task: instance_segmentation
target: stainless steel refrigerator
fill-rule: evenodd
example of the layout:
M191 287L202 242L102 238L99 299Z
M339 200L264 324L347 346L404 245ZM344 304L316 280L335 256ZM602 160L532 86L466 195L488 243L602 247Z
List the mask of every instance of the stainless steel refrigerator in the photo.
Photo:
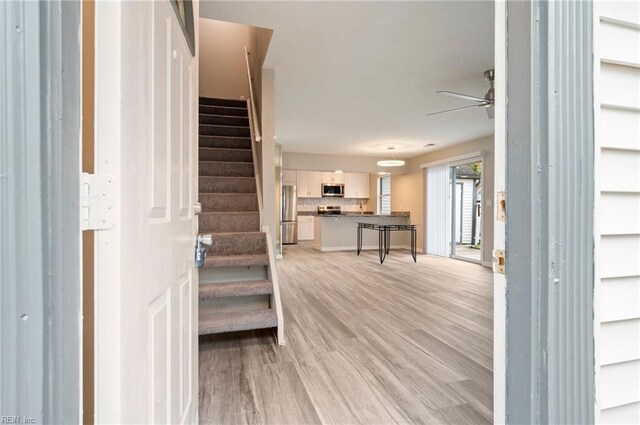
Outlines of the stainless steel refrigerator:
M281 236L283 244L297 244L297 187L294 185L282 185L282 199Z

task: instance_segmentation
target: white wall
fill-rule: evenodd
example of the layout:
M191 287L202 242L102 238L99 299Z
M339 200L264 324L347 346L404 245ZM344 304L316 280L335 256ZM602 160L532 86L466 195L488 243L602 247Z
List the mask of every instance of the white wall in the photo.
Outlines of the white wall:
M596 151L595 156L596 190L595 194L596 276L595 300L596 366L596 388L597 394L596 415L600 414L600 424L640 424L640 2L594 2L595 92Z
M199 95L203 96L230 99L248 98L249 92L246 74L246 65L243 48L250 44L250 26L237 24L209 19L199 18L199 50L200 57L199 72Z
M276 218L279 212L276 208L276 198L281 195L276 190L276 178L275 174L276 164L274 134L275 136L275 73L273 69L264 69L262 75L262 99L263 105L261 118L262 124L262 140L258 145L261 149L262 175L263 199L263 220L264 224L269 226L272 235L276 234Z
M377 166L376 162L384 158L380 157L345 155L339 155L317 154L289 152L284 151L283 154L283 169L329 171L342 170L346 172L362 172L375 173L383 171L395 174L407 172L406 166L402 167L385 168Z

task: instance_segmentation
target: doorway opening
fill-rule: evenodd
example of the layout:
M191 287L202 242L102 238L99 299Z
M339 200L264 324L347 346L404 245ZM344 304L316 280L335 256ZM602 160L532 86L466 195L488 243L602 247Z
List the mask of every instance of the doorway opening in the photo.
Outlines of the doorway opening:
M456 259L481 263L482 259L482 176L483 164L482 159L450 166L450 195L451 227L450 256Z

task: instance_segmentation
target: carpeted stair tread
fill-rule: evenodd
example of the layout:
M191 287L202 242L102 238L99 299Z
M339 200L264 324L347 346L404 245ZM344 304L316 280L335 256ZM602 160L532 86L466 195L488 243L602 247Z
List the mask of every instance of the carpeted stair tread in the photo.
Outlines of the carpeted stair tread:
M199 135L199 147L220 148L245 149L251 151L252 148L251 143L251 139L247 137L219 136L215 136Z
M254 177L232 177L210 176L199 176L199 193L256 193L256 182Z
M199 105L199 114L224 115L229 116L233 116L248 117L248 110L246 106L242 107L216 106L214 105Z
M267 254L266 236L263 232L255 232L227 232L221 233L217 232L213 232L213 241L212 245L206 247L207 259L211 256L242 255Z
M219 106L232 107L242 108L246 108L247 104L246 100L228 99L205 97L201 96L199 99L199 105Z
M249 127L249 120L247 117L243 117L226 115L209 114L199 113L199 122L202 124L218 125L238 127Z
M199 147L199 161L219 161L238 162L253 163L253 158L252 151L245 149L219 148Z
M250 137L250 128L248 127L227 126L223 125L217 125L205 124L199 123L199 135L223 136L244 137Z
M259 212L248 212L204 212L200 214L199 223L199 233L212 233L259 232L260 228L260 216Z
M265 266L269 265L269 255L265 253L263 254L239 255L227 255L217 256L207 255L204 264L204 268L238 267L261 266Z
M238 297L239 296L264 295L268 295L273 293L273 287L270 280L251 280L249 281L225 282L203 284L199 285L199 296L200 300L205 300L211 298Z
M241 162L219 161L199 161L199 176L214 176L237 177L253 177L255 174L253 162Z
M203 212L240 212L247 211L258 212L258 203L257 194L253 193L201 193L199 196L199 200L202 204Z
M262 310L232 311L215 311L201 310L199 317L199 335L204 335L218 333L257 329L272 328L277 326L277 317L275 309L264 309Z

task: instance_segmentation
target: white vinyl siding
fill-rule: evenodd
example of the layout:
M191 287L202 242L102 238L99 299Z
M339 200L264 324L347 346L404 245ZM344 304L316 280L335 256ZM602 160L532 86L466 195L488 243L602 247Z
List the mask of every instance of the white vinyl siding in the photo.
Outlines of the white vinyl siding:
M595 50L600 59L595 64L596 108L596 215L596 236L598 241L596 265L597 274L596 359L597 405L600 410L599 422L603 424L640 424L640 2L595 2Z
M458 242L465 244L470 244L472 241L472 228L475 205L474 204L473 193L475 189L474 180L466 179L460 179L456 181L463 184L462 194L462 200L461 217L457 217L457 219L461 219L461 238Z
M378 210L379 214L391 214L391 175L379 177Z

